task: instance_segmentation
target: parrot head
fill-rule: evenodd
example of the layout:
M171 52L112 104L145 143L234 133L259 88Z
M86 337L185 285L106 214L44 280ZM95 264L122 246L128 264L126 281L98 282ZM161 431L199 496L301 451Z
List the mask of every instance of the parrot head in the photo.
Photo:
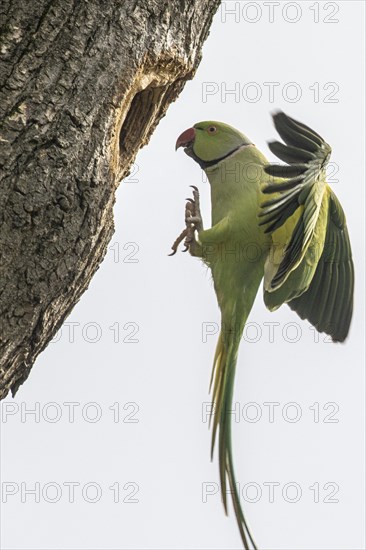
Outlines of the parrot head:
M186 154L193 158L203 169L216 164L236 151L243 146L253 145L245 135L232 127L224 123L213 121L204 121L196 124L182 133L178 138L176 145L176 150L182 146Z

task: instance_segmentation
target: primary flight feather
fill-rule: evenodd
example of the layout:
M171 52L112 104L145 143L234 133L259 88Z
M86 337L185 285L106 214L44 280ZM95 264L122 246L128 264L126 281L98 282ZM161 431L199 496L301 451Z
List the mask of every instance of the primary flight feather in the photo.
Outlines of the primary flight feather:
M177 139L176 148L184 147L185 152L197 162L206 173L211 187L211 228L204 230L200 213L198 189L194 187L193 196L186 205L186 227L173 245L173 255L182 240L193 256L201 258L211 269L216 294L221 313L221 331L215 354L211 381L212 397L212 454L218 436L219 469L222 498L227 513L227 484L231 492L233 505L244 549L257 548L244 517L236 484L232 453L230 417L239 344L260 284L264 280L264 302L271 312L286 302L302 319L307 319L318 331L328 333L335 342L343 342L348 334L352 315L354 274L351 250L344 212L337 198L326 182L326 168L331 152L330 146L314 130L281 112L273 115L274 124L284 143L277 141L269 143L270 150L285 164L269 164L265 157L245 135L224 123L209 121L202 122L187 130Z

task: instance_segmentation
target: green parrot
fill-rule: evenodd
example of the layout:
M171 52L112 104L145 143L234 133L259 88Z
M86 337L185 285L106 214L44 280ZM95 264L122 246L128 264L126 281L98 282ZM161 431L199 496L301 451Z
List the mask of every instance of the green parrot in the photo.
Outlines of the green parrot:
M191 255L202 259L210 267L221 316L221 330L215 353L211 382L212 398L212 434L211 459L218 435L219 470L222 498L226 515L228 511L226 486L229 485L236 518L244 548L257 548L244 517L236 484L233 462L230 417L239 344L260 284L263 278L264 302L271 312L286 303L303 319L307 319L318 331L328 333L334 342L343 342L348 335L353 307L354 271L349 237L344 213L338 200L326 181L326 168L331 152L330 146L312 129L281 112L273 114L274 125L284 143L275 141L269 143L269 148L284 164L269 164L265 157L244 134L224 123L212 121L199 122L181 134L176 143L176 149L183 147L187 155L193 158L206 173L211 187L212 220L210 229L203 228L200 210L198 189L193 185L193 199L187 199L185 214L186 227L172 246L172 256L182 241Z

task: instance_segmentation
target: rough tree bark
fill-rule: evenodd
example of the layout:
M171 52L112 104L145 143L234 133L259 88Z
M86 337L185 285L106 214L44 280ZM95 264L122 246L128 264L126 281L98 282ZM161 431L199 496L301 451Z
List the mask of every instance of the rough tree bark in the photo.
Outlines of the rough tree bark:
M2 0L0 6L0 306L0 398L5 397L10 389L14 394L27 377L37 356L46 346L87 287L103 258L113 232L113 206L116 188L121 179L126 176L139 148L145 144L170 103L177 97L187 80L192 78L201 58L201 48L220 0L90 0L86 2L70 0Z

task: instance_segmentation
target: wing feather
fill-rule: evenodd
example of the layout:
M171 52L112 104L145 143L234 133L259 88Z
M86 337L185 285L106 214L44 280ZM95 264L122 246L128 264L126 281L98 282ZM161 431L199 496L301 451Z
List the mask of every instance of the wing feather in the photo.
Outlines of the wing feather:
M350 242L344 213L337 198L327 185L325 171L331 152L330 146L311 128L279 112L273 116L275 126L284 143L274 141L269 144L270 150L288 165L269 165L264 169L271 178L262 191L267 198L261 205L259 224L265 227L265 232L272 235L273 245L267 260L265 271L264 296L267 307L273 310L286 302L303 319L307 319L318 331L328 333L334 341L343 342L348 334L353 311L354 272Z
M343 342L348 335L353 310L354 270L350 242L344 214L341 205L332 191L329 198L329 210L326 237L323 252L308 290L298 297L288 303L291 309L295 310L302 319L306 319L317 328L318 332L325 332L330 335L334 341Z
M280 177L285 178L278 182L271 182L263 188L263 194L272 194L273 198L262 203L260 214L260 225L266 225L265 232L271 233L283 226L296 211L300 212L300 216L289 239L285 244L283 258L276 272L271 274L272 280L266 283L270 290L276 290L286 281L290 274L302 261L312 239L326 190L325 169L331 153L331 148L317 133L305 125L287 116L282 111L273 116L275 126L286 145L276 142L272 143L271 148L279 154L280 158L287 158L288 165L268 165L265 169L266 173L273 177Z

